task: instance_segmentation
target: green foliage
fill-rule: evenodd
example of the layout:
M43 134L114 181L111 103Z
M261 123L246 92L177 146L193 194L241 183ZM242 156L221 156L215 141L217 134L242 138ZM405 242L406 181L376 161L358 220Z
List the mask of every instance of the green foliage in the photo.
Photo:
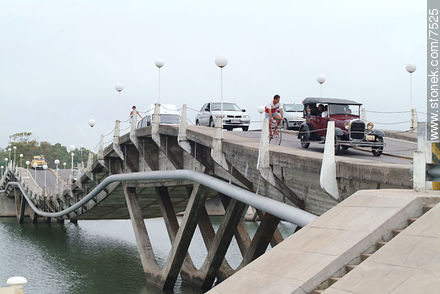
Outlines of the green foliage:
M12 148L11 155L11 161L14 157L13 145L17 147L16 152L16 162L20 167L21 162L19 154L23 154L22 166L26 166L25 161L32 161L33 156L40 155L44 155L48 164L49 168L55 168L54 162L56 159L60 160L59 168L63 168L63 162L67 163L66 167L70 169L71 163L71 156L66 147L58 143L53 145L50 143L45 141L39 142L32 138L32 133L28 132L24 132L18 133L9 136L9 145L5 148L0 148L0 165L5 165L4 157L8 157L8 148ZM74 166L83 161L86 166L89 150L85 148L82 148L82 160L81 157L81 150L77 149L74 153Z

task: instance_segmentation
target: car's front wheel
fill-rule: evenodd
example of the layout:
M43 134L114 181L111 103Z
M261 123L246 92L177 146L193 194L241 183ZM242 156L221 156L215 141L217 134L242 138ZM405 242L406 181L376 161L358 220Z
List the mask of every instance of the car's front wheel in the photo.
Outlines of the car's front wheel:
M250 126L244 126L246 127L242 127L243 132L244 131L248 131L249 127Z
M373 146L372 148L372 152L373 156L377 156L376 157L380 156L383 152L383 146ZM377 142L383 143L383 138L381 137L377 137L376 139L376 143Z
M340 143L341 138L337 136L335 136L335 155L338 155L341 151L342 147L341 147L342 145Z
M197 126L200 126L200 124L199 120L195 120L197 121L195 122Z
M300 132L300 137L301 147L306 149L307 148L309 147L310 143L307 139L307 135L306 131L302 130Z
M289 130L292 128L289 128L288 122L286 118L284 121L284 126L285 130Z

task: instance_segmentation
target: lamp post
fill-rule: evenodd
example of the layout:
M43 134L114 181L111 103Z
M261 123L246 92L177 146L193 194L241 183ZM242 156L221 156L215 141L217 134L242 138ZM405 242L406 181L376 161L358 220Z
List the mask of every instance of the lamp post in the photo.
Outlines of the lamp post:
M66 169L66 162L64 162L63 165L63 169Z
M326 79L323 75L319 75L317 78L317 80L320 85L320 96L322 99L322 86Z
M159 58L157 60L156 58L155 64L158 69L158 102L160 105L160 75L161 69L164 65L164 63L163 59Z
M36 177L36 172L38 164L36 163L35 162L32 166L34 169L34 174L35 182L37 178Z
M8 148L8 159L10 159L11 155L11 153L12 149L10 148Z
M43 165L44 175L44 186L45 196L47 196L47 171L48 167L47 165Z
M228 60L224 56L220 55L215 59L215 63L220 69L220 88L221 106L221 111L222 131L223 129L223 83L222 72L224 67L228 64ZM223 136L223 131L222 133L222 138Z
M16 164L16 151L17 147L15 146L13 146L14 156L13 164L14 168Z
M4 165L0 166L0 179L3 175L3 172L4 166L2 166Z
M73 177L74 164L73 160L74 162L74 152L76 149L75 145L70 145L69 149L71 153L71 169L72 177Z
M6 157L4 158L6 169L8 165L8 160L10 160Z
M23 157L25 155L21 154L19 155L20 159L20 167L24 166L22 165Z
M27 167L27 171L29 168L30 162L28 161L25 162L25 163Z
M413 97L412 76L415 71L416 71L416 67L415 65L410 63L406 65L406 69L407 71L410 75L410 101L411 119L411 124L410 129L413 131L415 128L415 112L413 109Z

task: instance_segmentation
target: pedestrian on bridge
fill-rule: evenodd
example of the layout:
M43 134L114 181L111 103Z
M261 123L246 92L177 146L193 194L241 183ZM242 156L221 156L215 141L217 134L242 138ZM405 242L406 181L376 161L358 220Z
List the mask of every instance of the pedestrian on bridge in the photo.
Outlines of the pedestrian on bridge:
M136 106L134 106L133 105L132 110L130 113L130 119L133 119L133 115L137 115L136 114L140 117L141 121L143 119L139 112L136 110Z

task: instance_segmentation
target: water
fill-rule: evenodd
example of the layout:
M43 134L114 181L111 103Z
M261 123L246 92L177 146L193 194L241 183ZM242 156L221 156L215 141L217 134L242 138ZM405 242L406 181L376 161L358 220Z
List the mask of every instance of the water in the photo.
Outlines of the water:
M63 224L52 223L48 224L17 224L15 218L1 218L0 223L0 286L6 286L6 279L12 276L25 276L29 282L25 287L26 294L100 293L132 293L147 294L162 293L202 293L200 291L183 284L179 278L173 291L164 292L148 285L145 281L132 227L130 221L126 220L102 221L79 221L77 225L67 222ZM157 260L162 265L167 257L171 246L162 218L146 220L147 227ZM200 233L197 229L189 250L193 261L197 267L201 266L206 256L206 250ZM233 242L226 255L228 262L235 268L241 261L241 255L234 238ZM283 223L278 227L284 236L291 234L294 228L291 224ZM258 225L251 222L244 223L252 237ZM217 230L221 218L211 218Z

